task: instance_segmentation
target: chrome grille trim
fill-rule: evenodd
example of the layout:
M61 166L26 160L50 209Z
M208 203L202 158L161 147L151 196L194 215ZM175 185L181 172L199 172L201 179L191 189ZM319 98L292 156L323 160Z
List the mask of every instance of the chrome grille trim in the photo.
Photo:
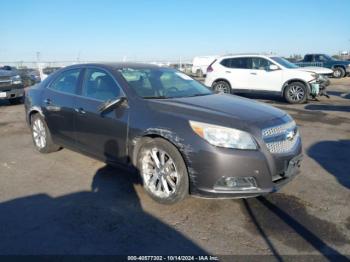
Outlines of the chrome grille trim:
M296 125L295 120L281 125L267 128L262 130L262 135L265 143L269 151L274 154L288 153L294 149L300 139L300 135Z
M275 136L283 134L287 131L295 128L296 126L296 124L294 120L292 121L282 125L277 126L264 129L263 130L262 132L263 138Z
M298 130L293 140L282 140L274 142L266 143L266 145L270 152L275 154L286 153L287 153L293 150L295 147L299 139L299 133Z

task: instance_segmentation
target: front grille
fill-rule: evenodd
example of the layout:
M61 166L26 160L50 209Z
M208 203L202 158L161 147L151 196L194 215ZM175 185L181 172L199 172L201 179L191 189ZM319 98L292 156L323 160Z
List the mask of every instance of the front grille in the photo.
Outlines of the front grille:
M0 82L5 81L11 81L11 77L7 76L0 76Z
M276 154L287 153L293 150L298 142L300 137L298 129L295 122L292 121L285 124L264 129L262 133L263 138L267 147L270 152Z

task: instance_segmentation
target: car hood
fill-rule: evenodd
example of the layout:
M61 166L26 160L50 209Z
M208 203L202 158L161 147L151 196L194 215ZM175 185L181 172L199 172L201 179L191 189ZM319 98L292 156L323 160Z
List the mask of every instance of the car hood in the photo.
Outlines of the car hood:
M301 67L293 69L293 70L297 70L302 71L310 72L318 74L332 74L333 72L334 71L328 68L320 67L315 67L311 66L309 67Z
M190 119L198 121L209 121L214 124L223 122L228 125L240 123L239 125L244 125L248 123L263 123L268 125L271 120L281 119L288 115L283 111L274 107L249 99L240 97L234 95L220 94L214 94L212 95L182 98L177 98L161 100L151 100L152 107L156 107L156 110L167 111L171 113L184 115ZM226 121L229 119L234 121Z

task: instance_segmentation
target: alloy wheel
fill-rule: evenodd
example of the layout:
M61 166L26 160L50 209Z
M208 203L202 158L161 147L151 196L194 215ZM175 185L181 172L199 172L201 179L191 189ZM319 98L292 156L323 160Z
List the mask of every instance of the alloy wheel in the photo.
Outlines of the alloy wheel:
M333 76L337 78L340 78L341 74L341 71L339 69L335 69L333 73Z
M33 131L33 136L36 146L41 149L45 147L46 145L46 132L44 124L42 120L38 119L36 119L33 124L32 133Z
M175 163L171 157L164 151L155 147L150 150L146 151L141 160L142 166L141 174L142 174L144 180L144 184L148 189L151 193L158 197L163 198L167 198L172 195L176 193L179 182L179 175Z
M295 102L301 101L304 97L305 96L305 92L303 88L301 86L295 85L293 85L289 88L288 93L288 94L291 100Z
M216 84L215 85L214 87L215 91L222 93L226 93L229 94L230 92L230 88L227 83L223 82L220 82Z

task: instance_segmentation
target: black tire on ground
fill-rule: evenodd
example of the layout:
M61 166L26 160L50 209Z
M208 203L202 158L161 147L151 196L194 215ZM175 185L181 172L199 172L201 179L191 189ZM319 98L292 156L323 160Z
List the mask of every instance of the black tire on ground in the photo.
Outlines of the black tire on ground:
M61 147L53 143L51 135L44 118L38 113L31 116L31 127L33 142L36 149L41 153L48 153L55 152L61 149ZM35 129L34 125L38 124L40 122L36 122L40 120L43 125L43 133L45 133L45 142L43 146L39 146L35 138Z
M232 93L232 90L230 85L227 81L223 80L219 80L221 81L217 81L212 84L212 89L217 92L225 93L230 94Z
M308 97L308 90L304 83L298 82L292 82L285 87L284 92L284 97L288 103L295 104L301 104L306 102Z
M336 67L335 69L334 67L333 73L333 77L336 78L343 78L346 74L346 70L345 72L344 68L340 67Z
M19 97L15 98L9 99L10 104L14 105L19 104L23 102L23 97Z
M180 153L176 147L172 144L166 140L161 138L156 138L154 139L148 139L143 142L138 153L137 160L137 167L140 173L143 182L143 186L145 190L150 197L157 202L164 204L173 204L182 200L189 194L189 178L186 165ZM148 181L143 171L143 168L146 162L149 157L149 153L152 152L152 149L158 149L166 153L171 159L177 172L178 179L174 180L176 185L175 190L173 190L169 196L163 197L157 195L152 191L150 183L146 186L146 182L151 180L150 177ZM163 185L160 185L162 190L164 191ZM161 183L159 179L158 183ZM154 186L156 183L154 181Z

